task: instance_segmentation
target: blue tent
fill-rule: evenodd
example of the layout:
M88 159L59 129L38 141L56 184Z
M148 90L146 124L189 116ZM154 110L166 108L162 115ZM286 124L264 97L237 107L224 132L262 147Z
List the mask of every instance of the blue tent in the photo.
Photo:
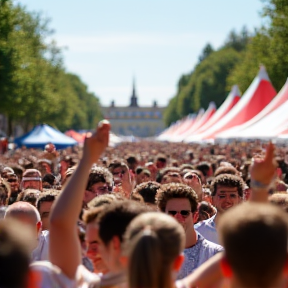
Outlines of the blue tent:
M73 138L69 137L57 130L45 124L41 124L36 126L29 132L21 137L15 138L14 142L18 147L25 146L28 148L39 148L44 149L45 145L49 143L53 143L56 147L56 149L64 149L64 148L78 144Z

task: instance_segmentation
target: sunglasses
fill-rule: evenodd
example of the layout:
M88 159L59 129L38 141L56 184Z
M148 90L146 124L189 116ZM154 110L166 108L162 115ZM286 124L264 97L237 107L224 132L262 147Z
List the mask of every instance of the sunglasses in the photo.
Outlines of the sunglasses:
M191 211L189 210L183 210L179 211L171 210L167 212L169 213L167 214L174 216L178 213L182 214L181 215L181 216L186 217L188 217L190 215Z

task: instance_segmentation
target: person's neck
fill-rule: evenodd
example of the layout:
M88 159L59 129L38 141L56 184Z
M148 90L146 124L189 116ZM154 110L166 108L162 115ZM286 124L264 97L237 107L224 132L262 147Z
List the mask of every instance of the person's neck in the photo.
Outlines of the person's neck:
M186 231L186 243L185 248L188 248L194 246L197 242L197 235L196 230L195 232L193 225L191 228Z
M222 214L222 212L221 214L218 210L214 220L216 227L218 223L220 218L221 218Z

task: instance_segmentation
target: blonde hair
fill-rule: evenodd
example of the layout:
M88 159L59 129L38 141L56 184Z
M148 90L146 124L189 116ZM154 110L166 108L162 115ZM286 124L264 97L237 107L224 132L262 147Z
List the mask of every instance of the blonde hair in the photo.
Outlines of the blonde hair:
M155 212L147 212L136 217L129 225L124 236L123 251L129 257L128 274L128 278L129 288L167 288L172 287L172 278L171 271L172 265L177 256L180 255L184 248L185 242L185 234L181 225L173 218L163 213Z

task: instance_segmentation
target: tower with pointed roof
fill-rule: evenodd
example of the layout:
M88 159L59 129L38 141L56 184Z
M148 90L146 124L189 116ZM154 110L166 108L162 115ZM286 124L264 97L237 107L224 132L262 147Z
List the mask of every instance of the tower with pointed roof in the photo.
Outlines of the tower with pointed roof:
M132 135L142 137L149 137L154 136L160 133L164 130L165 125L163 119L163 114L165 107L159 107L156 101L153 102L151 106L142 107L138 105L138 97L136 91L136 84L135 77L133 77L132 86L132 94L130 98L130 103L126 106L117 106L114 99L109 107L102 107L102 112L105 119L109 119L111 124L112 132L116 133L116 134L128 136Z
M136 93L135 82L135 78L133 78L133 82L132 95L130 101L130 107L138 107L138 101Z

